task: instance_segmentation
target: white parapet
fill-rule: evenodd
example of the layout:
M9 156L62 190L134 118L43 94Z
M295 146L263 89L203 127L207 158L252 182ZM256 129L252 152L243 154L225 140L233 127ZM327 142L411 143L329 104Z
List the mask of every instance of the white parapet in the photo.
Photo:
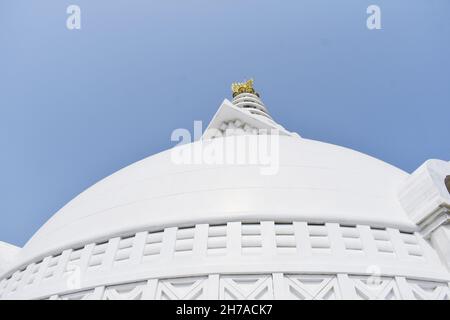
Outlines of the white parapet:
M446 184L446 180L450 174L450 163L445 161L432 159L434 160L428 160L412 173L401 186L399 192L399 200L402 206L413 222L420 226L425 236L429 235L434 229L448 221L450 209L450 193Z
M439 227L432 233L430 237L431 243L438 253L441 259L450 271L450 225L448 224Z

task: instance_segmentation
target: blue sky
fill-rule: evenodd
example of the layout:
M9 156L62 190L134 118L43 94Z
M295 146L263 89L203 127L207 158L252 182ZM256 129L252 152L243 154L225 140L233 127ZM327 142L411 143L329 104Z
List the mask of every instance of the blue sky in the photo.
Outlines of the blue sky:
M172 146L170 135L175 128L192 128L194 120L209 121L224 98L230 96L229 87L231 82L251 77L273 117L286 128L305 137L349 147L376 157L411 172L428 158L450 159L450 2L446 0L294 0L290 1L236 0L129 0L111 1L103 0L39 1L5 0L0 2L0 240L22 246L43 223L69 200L100 179L131 163ZM371 4L380 5L382 15L382 29L369 31L366 26L366 8ZM81 7L81 30L68 30L66 9L72 3Z

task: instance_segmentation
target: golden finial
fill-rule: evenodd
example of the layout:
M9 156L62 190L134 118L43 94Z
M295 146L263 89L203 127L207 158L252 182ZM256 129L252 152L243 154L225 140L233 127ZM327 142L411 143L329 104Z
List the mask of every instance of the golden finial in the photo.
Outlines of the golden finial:
M254 90L253 85L253 79L250 79L245 82L242 83L236 82L231 85L231 88L233 93L233 97L234 97L239 94L244 93L251 93L256 95L259 96L259 94Z

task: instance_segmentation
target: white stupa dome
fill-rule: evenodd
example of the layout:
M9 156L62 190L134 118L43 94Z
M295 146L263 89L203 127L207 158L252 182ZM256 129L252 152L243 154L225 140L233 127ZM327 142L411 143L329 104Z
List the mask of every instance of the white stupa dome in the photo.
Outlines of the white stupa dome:
M0 298L103 299L200 299L347 298L394 298L401 299L424 298L449 298L449 273L438 251L421 231L420 223L411 218L402 203L413 196L399 197L399 193L412 176L384 162L350 149L302 138L275 123L255 92L237 92L233 103L225 100L202 139L149 157L125 168L102 180L82 193L57 212L29 241L17 254L13 262L0 278ZM222 147L229 141L246 141L256 129L279 129L272 146L270 163L208 163L197 161L180 163L174 160L179 153ZM259 145L268 140L268 134L253 135ZM231 125L241 131L239 135L226 134Z
M17 258L17 255L20 250L19 248L13 245L3 242L0 241L0 274L1 274L7 271L11 266Z

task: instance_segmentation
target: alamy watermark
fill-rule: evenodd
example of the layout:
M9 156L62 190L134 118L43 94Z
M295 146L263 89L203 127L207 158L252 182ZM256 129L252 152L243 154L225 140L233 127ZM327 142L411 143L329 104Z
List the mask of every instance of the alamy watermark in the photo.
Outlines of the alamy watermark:
M81 8L77 5L69 5L66 10L66 12L69 16L67 18L66 23L66 27L70 30L77 30L81 29Z
M375 5L370 5L367 9L366 11L369 16L366 21L366 25L369 30L377 30L381 29L381 10L379 6Z
M215 138L207 139L202 139L203 135L202 125L202 121L194 121L194 135L188 129L180 128L173 131L171 135L171 141L178 142L177 146L171 150L171 160L174 164L181 165L248 165L258 167L262 175L274 175L278 173L279 167L279 131L275 129L257 129L247 133L240 129L240 130L229 128L223 131L216 129L208 129L207 134L213 137L224 137L219 139Z
M67 271L66 286L69 289L73 290L77 290L81 288L81 282L82 278L81 269L79 265L69 263L67 267Z
M66 12L68 16L66 20L66 27L70 30L81 30L81 10L80 6L72 4L67 7ZM369 30L381 30L381 10L379 6L372 4L367 7L366 12L370 16L368 16L366 21L366 25Z

